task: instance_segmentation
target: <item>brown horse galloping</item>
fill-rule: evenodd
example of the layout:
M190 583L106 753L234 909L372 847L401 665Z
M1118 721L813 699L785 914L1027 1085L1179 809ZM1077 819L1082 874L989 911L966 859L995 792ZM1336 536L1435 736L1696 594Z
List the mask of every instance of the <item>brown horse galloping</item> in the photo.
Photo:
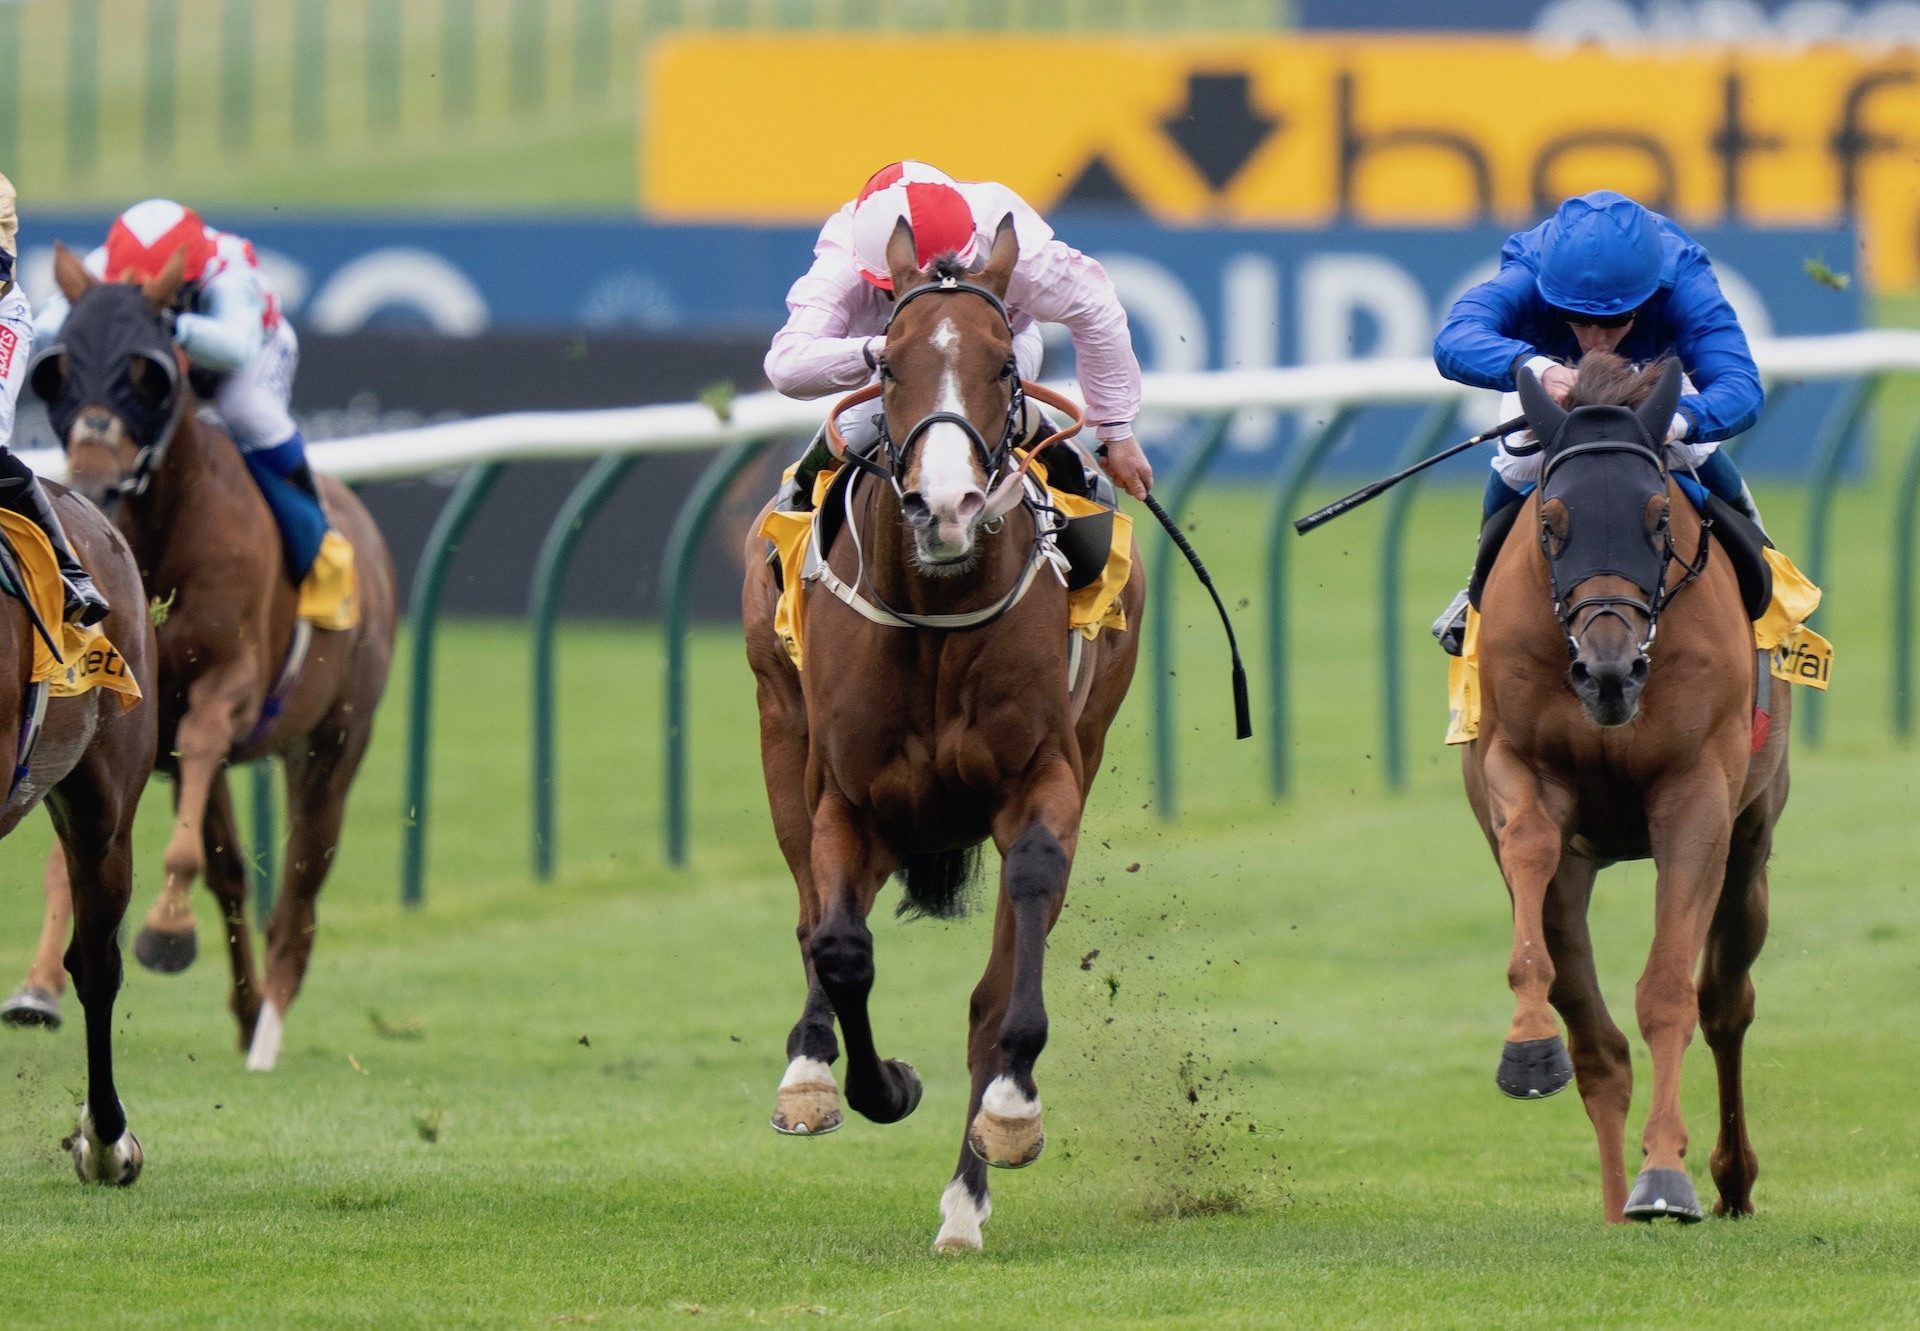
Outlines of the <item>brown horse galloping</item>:
M131 1185L144 1161L115 1088L112 1061L112 1011L123 973L118 931L132 891L132 824L155 757L155 646L136 565L122 537L99 511L57 485L47 484L48 495L78 556L113 609L99 627L118 651L143 697L129 709L97 687L78 696L46 698L44 720L28 764L0 814L0 837L9 834L43 798L60 842L53 855L63 863L62 881L72 883L71 938L64 960L85 1014L87 1097L70 1149L82 1182ZM0 785L6 791L16 767L37 632L19 601L0 596L0 725L13 743ZM45 609L48 627L58 635L59 597ZM57 967L61 937L52 946Z
M1636 373L1610 354L1584 358L1568 412L1555 405L1529 372L1521 370L1521 398L1535 436L1547 442L1542 482L1511 529L1484 589L1479 641L1482 701L1478 737L1463 753L1466 791L1511 891L1514 938L1507 975L1517 1003L1498 1077L1502 1091L1522 1099L1553 1094L1575 1076L1599 1143L1605 1220L1702 1216L1684 1161L1688 1138L1679 1103L1683 1053L1698 1022L1719 1070L1720 1136L1710 1161L1721 1215L1750 1214L1758 1163L1746 1131L1741 1075L1742 1043L1755 1009L1749 970L1766 936L1771 834L1788 796L1788 686L1761 673L1773 723L1763 745L1753 751L1757 653L1734 569L1664 466L1659 452L1681 387L1675 362ZM1644 1164L1629 1196L1622 1151L1632 1080L1628 1043L1603 1004L1585 916L1597 870L1613 862L1651 856L1657 868L1654 937L1635 995L1639 1025L1653 1059L1654 1095L1643 1137ZM1549 1005L1564 1018L1572 1042L1570 1063Z
M134 946L142 963L165 972L185 969L196 952L188 892L202 872L220 904L232 971L231 1004L249 1069L271 1070L281 1047L285 1016L312 956L316 899L339 843L345 799L369 740L392 654L397 610L393 566L379 531L357 496L332 478L317 478L330 524L354 546L360 621L347 630L316 629L290 688L283 679L295 633L298 591L287 573L273 517L233 442L205 420L160 320L179 283L178 263L146 288L94 281L70 253L59 250L55 275L73 307L54 355L34 379L63 438L75 487L115 514L156 605L166 608L158 631L160 768L174 776L175 824L165 852L166 884ZM258 981L246 911L246 866L228 791L227 764L278 756L285 766L289 826L284 880L267 932L265 984ZM66 905L65 879L52 867L48 876L49 933ZM46 978L45 936L28 984Z
M1020 399L1004 299L1018 253L1011 222L1000 226L985 270L970 278L946 259L920 271L905 222L887 251L897 300L882 359L886 455L855 479L845 528L826 553L832 577L859 595L873 619L812 587L803 612L806 671L798 671L773 630L777 591L756 537L749 542L743 612L749 660L757 680L763 762L775 831L800 893L798 939L807 978L806 1007L791 1033L773 1126L786 1134L819 1134L840 1126L834 1020L846 1042L846 1103L875 1123L901 1120L918 1105L922 1084L910 1064L879 1057L867 1010L875 964L867 917L889 874L904 874L908 907L933 915L956 915L979 844L990 835L1003 857L991 956L970 1003L971 1095L958 1168L942 1197L938 1250L978 1249L990 1207L984 1165L1017 1167L1035 1160L1045 1143L1034 1066L1048 1035L1042 976L1047 936L1063 905L1085 799L1098 771L1105 735L1134 673L1143 582L1137 559L1122 597L1128 627L1086 643L1076 683L1070 684L1067 590L1048 572L1032 578L1042 536L1041 515L1025 502L999 513Z

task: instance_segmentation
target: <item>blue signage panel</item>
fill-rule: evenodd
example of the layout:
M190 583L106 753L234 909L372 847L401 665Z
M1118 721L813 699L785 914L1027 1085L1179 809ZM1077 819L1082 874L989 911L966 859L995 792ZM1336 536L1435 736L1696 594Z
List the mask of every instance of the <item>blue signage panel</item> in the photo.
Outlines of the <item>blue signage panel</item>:
M221 216L216 222L252 239L286 309L302 327L338 334L362 328L426 328L463 336L488 330L567 329L772 334L784 317L783 294L811 259L813 228L661 225L629 219L294 219ZM1060 235L1106 264L1128 307L1142 364L1151 371L1260 367L1369 357L1426 356L1435 327L1458 292L1492 272L1504 229L1399 230L1336 227L1319 230L1189 229L1091 214L1055 218ZM1697 232L1751 335L1843 332L1860 326L1862 296L1813 281L1806 260L1817 258L1844 272L1856 247L1851 230L1713 230ZM1775 412L1744 456L1762 471L1802 467L1830 389L1809 388ZM49 290L52 240L89 248L105 233L108 217L32 216L22 239L22 286L38 300ZM1346 470L1377 470L1400 445L1408 415L1375 411L1336 461ZM1268 471L1289 437L1270 420L1248 420L1235 429L1227 469L1244 472ZM1060 336L1051 343L1049 373L1071 372L1071 346Z

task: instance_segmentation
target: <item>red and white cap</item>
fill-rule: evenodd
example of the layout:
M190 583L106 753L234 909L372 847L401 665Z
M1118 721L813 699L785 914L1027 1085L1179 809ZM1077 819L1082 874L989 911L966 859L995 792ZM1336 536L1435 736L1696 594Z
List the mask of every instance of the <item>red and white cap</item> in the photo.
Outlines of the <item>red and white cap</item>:
M937 257L952 253L962 265L971 264L979 248L972 209L951 178L924 162L904 161L891 164L870 177L857 199L853 219L854 256L862 278L881 290L893 290L886 250L899 220L905 219L913 231L917 262L923 269Z
M145 281L160 275L177 251L185 254L185 280L200 280L217 247L202 219L194 211L168 199L152 199L136 204L121 214L110 227L105 246L107 280L116 281Z

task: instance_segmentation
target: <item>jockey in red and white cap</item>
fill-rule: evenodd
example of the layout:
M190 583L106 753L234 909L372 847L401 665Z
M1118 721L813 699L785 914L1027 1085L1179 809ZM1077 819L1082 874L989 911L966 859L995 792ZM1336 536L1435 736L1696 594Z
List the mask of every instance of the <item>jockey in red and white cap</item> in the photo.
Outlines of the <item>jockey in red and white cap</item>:
M298 359L298 340L262 277L251 242L207 226L195 211L171 200L151 199L127 208L111 225L105 243L87 254L84 266L97 278L107 281L145 281L160 274L178 252L185 256L185 279L176 308L174 337L200 375L239 447L255 461L311 490L301 437L288 407ZM67 315L67 301L56 295L36 320L36 341L43 346L54 340Z
M1036 377L1042 354L1040 323L1066 325L1076 350L1078 379L1109 475L1126 491L1142 498L1152 485L1152 470L1134 438L1132 425L1141 401L1141 372L1131 344L1126 313L1107 274L1096 261L1058 240L1046 222L1012 190L994 182L959 182L926 163L902 160L875 172L857 197L828 218L816 241L814 263L788 292L789 316L765 358L765 372L775 390L804 399L857 389L873 379L893 296L885 249L899 219L910 222L921 264L952 251L964 264L982 263L1002 218L1012 215L1020 254L1005 300L1013 328L1015 356L1022 377ZM877 437L877 425L867 413L849 412L838 422L851 447L859 447ZM826 453L818 440L799 468L801 496Z

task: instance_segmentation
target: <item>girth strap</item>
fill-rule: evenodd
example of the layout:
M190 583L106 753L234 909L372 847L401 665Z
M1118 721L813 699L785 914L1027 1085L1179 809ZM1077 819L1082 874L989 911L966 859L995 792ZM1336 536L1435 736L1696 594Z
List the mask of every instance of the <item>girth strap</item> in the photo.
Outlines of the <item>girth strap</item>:
M0 802L0 814L4 814L10 808L20 786L29 772L31 757L42 729L49 693L49 683L41 681L30 683L22 699L22 713L18 739L16 764L13 770L5 800Z
M283 710L284 706L297 684L311 645L314 626L308 620L297 618L287 656L272 688L263 703L254 727L245 741L236 747L235 753L244 751L262 739Z

